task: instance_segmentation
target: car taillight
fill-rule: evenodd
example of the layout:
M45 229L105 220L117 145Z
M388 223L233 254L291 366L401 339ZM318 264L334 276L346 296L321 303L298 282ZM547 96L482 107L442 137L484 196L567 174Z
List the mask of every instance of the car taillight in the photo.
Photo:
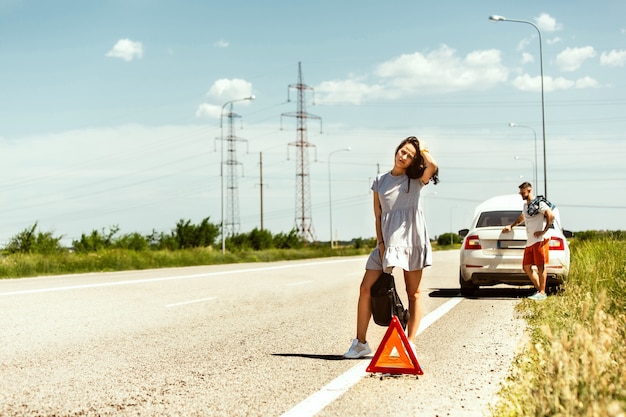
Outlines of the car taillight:
M464 249L467 250L478 250L482 249L479 239L478 235L471 235L473 236L468 236L465 241Z
M550 238L549 245L549 250L563 250L565 249L564 240L558 237L553 236Z

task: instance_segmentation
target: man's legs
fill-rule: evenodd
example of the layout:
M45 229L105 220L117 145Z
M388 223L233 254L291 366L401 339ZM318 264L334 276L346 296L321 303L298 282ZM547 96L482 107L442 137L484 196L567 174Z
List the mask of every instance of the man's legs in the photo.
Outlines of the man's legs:
M537 265L538 274L538 284L537 288L540 293L545 294L546 292L547 275L547 271L545 267L545 265L541 264L542 265Z
M539 282L539 287L538 289L541 294L546 294L547 276L547 270L545 266L549 261L549 239L545 239L539 244L535 262L537 266Z
M544 240L545 241L537 243L529 247L525 248L523 259L523 269L539 293L545 294L547 279L547 271L544 264L547 263L549 255L548 248L549 250L548 241ZM537 271L533 270L533 265L537 266Z
M531 264L525 264L527 265L523 265L523 269L531 281L534 286L537 290L537 291L541 292L541 289L539 276L537 272L532 267L534 266ZM545 289L545 280L544 282L544 291Z

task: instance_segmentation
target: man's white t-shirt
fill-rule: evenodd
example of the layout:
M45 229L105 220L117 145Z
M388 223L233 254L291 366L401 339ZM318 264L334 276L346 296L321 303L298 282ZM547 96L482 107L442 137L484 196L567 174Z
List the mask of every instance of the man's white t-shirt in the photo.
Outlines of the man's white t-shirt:
M543 241L544 237L543 235L538 237L534 236L534 232L541 231L545 228L545 218L544 213L550 207L543 201L539 203L539 209L536 215L530 217L527 212L528 208L528 203L524 200L523 212L525 225L527 234L527 238L526 247L532 246L536 243Z

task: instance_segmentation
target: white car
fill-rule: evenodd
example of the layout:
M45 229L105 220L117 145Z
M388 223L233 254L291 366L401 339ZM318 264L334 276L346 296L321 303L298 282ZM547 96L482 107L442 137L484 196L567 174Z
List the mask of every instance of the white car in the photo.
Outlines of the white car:
M460 286L462 295L472 295L479 286L487 286L499 284L506 284L518 286L533 285L521 267L527 236L524 224L515 227L508 233L502 232L503 227L512 224L521 214L523 207L523 201L519 194L494 197L485 201L476 207L470 229L463 229L458 232L463 239L460 255ZM567 278L570 267L570 251L567 239L573 235L570 231L562 229L558 207L552 210L554 217L553 224L545 235L549 240L549 262L547 266L547 286L556 288Z

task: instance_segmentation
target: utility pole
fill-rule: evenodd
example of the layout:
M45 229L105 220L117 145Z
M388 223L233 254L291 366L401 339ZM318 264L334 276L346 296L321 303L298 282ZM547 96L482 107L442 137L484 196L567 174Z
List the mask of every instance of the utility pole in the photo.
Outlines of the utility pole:
M306 119L313 119L320 120L320 134L321 132L321 117L306 112L305 91L308 90L312 91L313 88L303 83L301 64L299 61L298 66L298 83L289 85L288 92L288 101L290 101L289 96L290 89L296 89L298 93L297 112L284 113L280 116L296 117L297 121L297 141L288 144L291 146L295 146L297 155L296 166L296 193L295 226L303 240L312 241L316 241L315 233L312 222L311 207L309 163L309 147L315 147L307 139L307 130Z
M263 179L263 169L262 156L262 152L260 152L259 158L260 176L260 230L263 231L264 229L264 218L263 197L263 190L264 186Z

